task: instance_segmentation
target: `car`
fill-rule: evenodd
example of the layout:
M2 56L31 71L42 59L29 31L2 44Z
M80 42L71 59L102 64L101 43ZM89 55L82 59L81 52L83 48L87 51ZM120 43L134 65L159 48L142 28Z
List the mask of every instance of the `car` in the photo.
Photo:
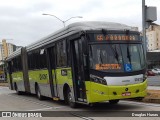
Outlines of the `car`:
M156 74L160 74L160 69L159 68L155 68L151 70L153 71L152 72Z
M151 70L147 70L147 76L155 76L155 73Z

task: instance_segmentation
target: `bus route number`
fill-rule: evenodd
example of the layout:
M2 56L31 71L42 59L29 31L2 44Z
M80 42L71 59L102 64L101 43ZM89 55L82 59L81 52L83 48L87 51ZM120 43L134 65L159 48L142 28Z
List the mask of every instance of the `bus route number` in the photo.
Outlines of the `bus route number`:
M104 35L98 34L100 35L96 35L96 39L97 41L110 40L136 40L136 36L134 35L120 35L122 34L118 35L119 34L115 35L114 34L112 35L113 34L108 35Z

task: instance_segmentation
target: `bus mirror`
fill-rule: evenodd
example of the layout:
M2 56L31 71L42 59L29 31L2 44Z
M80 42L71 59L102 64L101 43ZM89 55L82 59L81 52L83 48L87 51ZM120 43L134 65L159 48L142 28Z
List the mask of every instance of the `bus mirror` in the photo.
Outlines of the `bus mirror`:
M44 49L41 49L40 51L40 55L44 54Z

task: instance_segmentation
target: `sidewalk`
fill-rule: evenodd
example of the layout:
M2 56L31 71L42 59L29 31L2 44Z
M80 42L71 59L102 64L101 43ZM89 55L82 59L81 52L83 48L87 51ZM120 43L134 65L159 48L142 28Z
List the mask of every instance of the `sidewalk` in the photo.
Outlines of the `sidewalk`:
M160 90L160 86L149 86L148 85L147 90Z
M160 101L160 86L148 86L147 89L147 95L142 101L142 102L153 103L158 103L159 105Z

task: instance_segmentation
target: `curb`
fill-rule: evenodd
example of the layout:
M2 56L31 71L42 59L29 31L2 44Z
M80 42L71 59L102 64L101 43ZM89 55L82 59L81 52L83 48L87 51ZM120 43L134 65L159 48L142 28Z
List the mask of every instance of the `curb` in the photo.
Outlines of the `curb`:
M143 102L150 103L160 103L160 99L150 99L145 98L141 101Z
M151 103L160 104L160 99L149 99L145 98L141 100L135 99L127 99L127 101L142 102L143 103Z
M143 98L130 98L126 100L131 101L140 102L147 103L151 103L160 104L160 88L158 89L154 90L156 89L151 89L147 90L147 95Z

